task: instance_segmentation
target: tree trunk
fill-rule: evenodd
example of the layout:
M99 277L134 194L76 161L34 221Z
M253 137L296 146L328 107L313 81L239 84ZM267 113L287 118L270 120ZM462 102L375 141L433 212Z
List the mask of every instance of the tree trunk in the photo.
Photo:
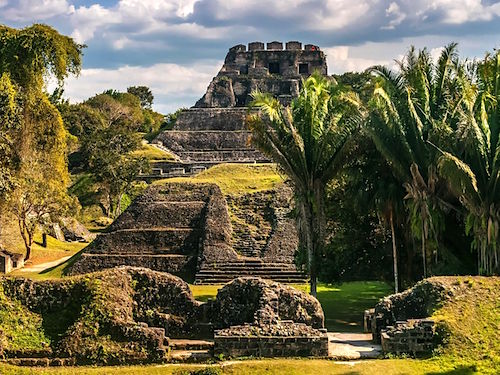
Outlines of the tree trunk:
M396 244L395 231L393 219L393 211L391 208L390 215L391 235L392 239L393 257L394 280L395 286L395 293L398 293L398 288L399 290L398 283L398 264L397 249Z
M115 210L114 217L115 218L116 218L120 215L122 211L121 209L123 196L125 194L121 193L119 196L117 206Z
M422 252L423 262L423 277L426 278L427 276L427 267L426 256L425 237L425 230L424 223L422 220L422 224L421 243Z
M47 235L48 234L44 233L42 235L42 247L46 248L47 246Z

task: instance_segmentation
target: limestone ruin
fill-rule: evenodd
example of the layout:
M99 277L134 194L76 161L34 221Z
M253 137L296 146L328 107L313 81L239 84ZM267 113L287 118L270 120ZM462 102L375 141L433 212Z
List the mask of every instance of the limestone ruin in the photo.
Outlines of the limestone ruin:
M298 247L298 238L293 220L288 216L292 203L291 188L283 184L270 191L234 196L224 196L216 185L198 184L167 184L152 187L115 221L106 234L100 236L84 250L80 258L72 267L71 274L84 273L121 265L140 265L178 275L197 283L223 283L240 276L259 276L283 282L303 281L306 277L294 266L294 254ZM250 133L245 124L252 91L257 90L271 93L285 104L298 95L302 78L316 71L323 75L327 74L326 56L318 47L309 44L302 48L301 42L287 42L284 49L281 42L260 43L255 41L247 46L238 45L231 48L220 71L210 84L205 94L194 107L181 112L173 129L160 133L154 143L175 155L176 161L155 163L153 167L155 174L152 179L196 174L218 163L243 163L270 162L250 144Z
M71 274L85 273L122 265L141 266L178 275L187 280L199 283L223 283L241 276L260 276L283 282L302 282L305 276L294 268L293 257L298 245L298 241L293 219L286 217L290 207L291 190L284 184L269 192L259 192L232 198L231 205L238 204L239 210L235 215L239 216L234 226L229 216L227 201L216 184L184 183L166 183L149 187L110 227L85 249L71 269ZM259 231L253 233L247 223L258 220Z
M302 43L295 41L286 42L284 49L281 42L267 42L267 49L262 42L249 43L248 48L244 45L237 45L231 48L226 56L224 64L217 75L209 85L206 92L194 107L181 112L173 129L162 133L153 141L160 147L172 153L176 157L176 162L160 162L154 164L152 179L195 174L218 163L236 163L269 162L266 157L256 150L249 142L250 134L245 123L251 98L251 93L256 90L273 94L284 104L290 103L292 99L298 96L302 78L316 72L327 76L326 56L316 45L308 44L302 47Z
M175 276L142 268L121 267L70 279L39 281L21 278L0 278L0 299L9 313L32 319L32 323L43 338L36 346L18 348L0 329L0 357L13 364L35 366L87 364L124 364L186 360L213 360L218 353L236 356L246 355L238 346L241 338L252 341L246 349L262 356L296 356L305 355L328 356L328 339L324 328L324 315L320 303L314 297L288 286L255 278L239 278L228 284L219 291L216 298L203 303L194 299L187 283ZM54 332L41 323L58 316L61 321ZM280 345L273 345L278 338L282 341ZM255 337L256 329L262 333Z

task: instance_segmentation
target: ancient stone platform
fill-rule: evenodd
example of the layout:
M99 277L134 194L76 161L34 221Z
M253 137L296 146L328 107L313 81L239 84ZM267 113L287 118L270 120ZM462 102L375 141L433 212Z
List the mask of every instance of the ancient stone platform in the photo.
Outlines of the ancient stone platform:
M186 183L166 183L151 186L102 234L84 250L71 269L71 274L80 274L123 265L147 267L154 270L168 272L200 284L214 284L225 283L240 276L257 276L283 282L303 282L306 278L293 264L293 255L299 243L293 221L285 215L290 209L291 189L284 185L266 193L256 193L234 199L230 205L238 204L238 210L229 216L227 199L216 184ZM249 229L252 223L260 226L258 231Z

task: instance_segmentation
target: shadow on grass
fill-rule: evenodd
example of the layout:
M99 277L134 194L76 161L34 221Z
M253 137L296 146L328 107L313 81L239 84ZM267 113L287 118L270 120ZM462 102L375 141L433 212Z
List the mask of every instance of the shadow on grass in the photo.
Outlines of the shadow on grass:
M427 372L426 375L463 375L476 374L477 370L476 366L472 365L470 366L460 366L452 370L449 370L441 372Z
M61 268L61 275L66 275L69 270L69 269L81 256L81 255L85 249L84 247L83 249L74 254L73 256L64 262L60 264L46 269L40 272L40 274L48 274L56 270L57 269Z
M325 317L325 326L329 331L346 332L362 332L363 328L363 314L365 310L374 307L379 299L391 293L391 287L383 282L369 282L349 282L339 285L321 285L318 290L318 299L322 305Z

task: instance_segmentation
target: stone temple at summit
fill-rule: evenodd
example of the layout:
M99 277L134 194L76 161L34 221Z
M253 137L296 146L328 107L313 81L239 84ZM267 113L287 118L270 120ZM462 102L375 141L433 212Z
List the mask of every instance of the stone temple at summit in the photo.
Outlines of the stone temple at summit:
M75 274L123 265L142 266L179 275L197 283L223 283L240 276L253 275L284 282L296 282L304 280L304 274L295 268L294 255L298 247L298 238L294 221L290 214L293 204L292 189L287 183L281 183L269 190L235 195L226 194L214 183L164 182L150 186L110 227L85 249L70 271ZM174 155L175 161L154 163L151 179L166 179L174 177L195 175L219 163L265 163L270 161L252 146L246 123L252 91L270 92L285 105L298 95L302 79L315 72L327 75L326 55L316 46L293 41L285 44L278 42L263 43L255 42L230 48L223 66L210 83L206 92L192 108L181 111L172 130L163 131L153 142Z

